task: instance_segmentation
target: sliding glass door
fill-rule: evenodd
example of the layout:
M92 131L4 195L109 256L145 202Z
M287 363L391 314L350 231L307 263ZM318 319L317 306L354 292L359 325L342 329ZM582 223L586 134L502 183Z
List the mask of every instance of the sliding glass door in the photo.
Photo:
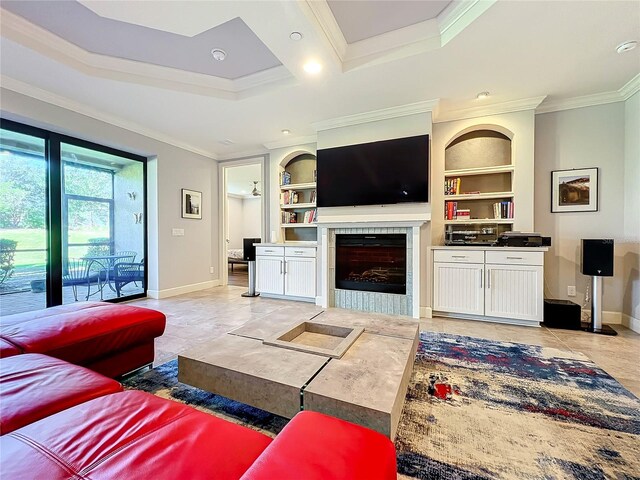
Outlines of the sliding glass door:
M47 226L47 167L45 147L45 139L0 128L0 315L45 308L47 304L46 280L48 255Z
M146 296L146 187L145 159L125 152L3 120L0 168L0 316L62 304L96 300L115 301ZM28 135L24 131L35 131L37 135Z

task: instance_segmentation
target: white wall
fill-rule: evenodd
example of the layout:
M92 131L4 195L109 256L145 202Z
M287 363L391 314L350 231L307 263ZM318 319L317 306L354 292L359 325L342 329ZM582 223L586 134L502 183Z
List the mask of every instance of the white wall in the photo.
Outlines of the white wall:
M243 199L239 197L229 195L227 196L228 208L227 225L228 239L228 249L238 249L243 248L243 220L244 216L243 207Z
M214 232L218 225L218 198L217 194L218 176L216 162L209 158L133 132L9 90L1 89L3 117L145 156L151 159L148 165L148 242L149 294L164 296L213 285L213 280L219 278L220 268L218 258L218 234ZM194 220L181 218L181 187L203 192L203 220ZM172 237L171 228L183 228L186 234L181 237ZM209 266L214 267L214 274L209 274Z
M242 238L257 238L261 237L261 197L243 198L242 234Z
M625 181L624 188L624 223L625 237L629 244L629 249L625 255L623 276L624 288L622 312L627 315L636 319L637 324L640 328L640 91L625 101L625 152L624 177Z
M628 266L638 262L639 237L631 208L637 213L640 202L638 198L638 129L631 131L634 122L638 121L637 108L625 112L625 102L608 104L536 115L535 223L535 230L552 237L552 246L545 258L545 277L546 295L552 298L569 299L582 305L590 278L580 273L581 238L613 238L615 242L614 277L605 277L603 310L613 312L637 313L640 300L638 290L638 269ZM599 167L599 210L595 212L550 213L551 184L550 179L552 170ZM568 285L576 285L578 295L574 298L567 297ZM630 217L628 228L624 228L626 216ZM625 128L625 115L629 117ZM628 235L632 230L636 230L636 234Z

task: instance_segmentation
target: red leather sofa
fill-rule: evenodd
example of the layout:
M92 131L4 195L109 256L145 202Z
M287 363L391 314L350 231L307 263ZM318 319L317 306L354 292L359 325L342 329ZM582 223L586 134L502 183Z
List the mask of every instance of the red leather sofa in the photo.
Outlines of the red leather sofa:
M118 392L119 384L87 369L42 355L25 354L3 359L0 377L0 402L2 406L3 434L0 438L0 478L15 479L183 479L237 479L258 480L265 479L346 480L350 479L389 480L396 478L395 448L388 438L377 432L315 412L300 412L274 440L258 432L199 411L182 404L139 391ZM10 419L5 433L5 418Z
M84 302L54 307L42 310L7 316L0 319L0 357L7 357L23 353L41 353L89 368L112 378L117 377L153 362L154 356L154 339L163 334L166 322L165 315L155 310L129 305L98 302Z

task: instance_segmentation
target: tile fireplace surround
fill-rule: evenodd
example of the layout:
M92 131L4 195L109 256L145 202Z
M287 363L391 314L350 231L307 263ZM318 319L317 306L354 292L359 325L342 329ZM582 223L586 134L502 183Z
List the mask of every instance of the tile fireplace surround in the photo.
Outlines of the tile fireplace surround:
M321 255L319 264L320 276L320 296L317 303L324 308L335 307L380 313L411 316L419 319L420 309L420 245L421 227L426 221L382 221L378 222L347 222L319 223L319 248ZM346 290L335 288L335 262L336 234L406 234L406 250L407 254L406 271L406 295L354 290Z

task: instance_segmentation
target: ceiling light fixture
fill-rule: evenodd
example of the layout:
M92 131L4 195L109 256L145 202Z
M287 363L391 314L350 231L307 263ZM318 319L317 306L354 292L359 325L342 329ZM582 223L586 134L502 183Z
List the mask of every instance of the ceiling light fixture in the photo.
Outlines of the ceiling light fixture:
M308 61L303 67L303 68L307 73L312 74L317 74L322 70L322 66L320 63L313 61Z
M290 34L290 39L294 41L299 41L303 38L303 34L299 32L295 31Z
M637 41L628 41L621 44L616 47L616 52L619 53L623 53L632 50L637 47L638 43Z
M485 91L478 93L476 98L480 100L482 100L488 98L490 94L488 91Z
M291 133L289 129L283 129L282 132L285 135L289 135Z
M211 54L213 58L217 61L224 61L227 55L225 51L221 49L215 48L211 50Z

